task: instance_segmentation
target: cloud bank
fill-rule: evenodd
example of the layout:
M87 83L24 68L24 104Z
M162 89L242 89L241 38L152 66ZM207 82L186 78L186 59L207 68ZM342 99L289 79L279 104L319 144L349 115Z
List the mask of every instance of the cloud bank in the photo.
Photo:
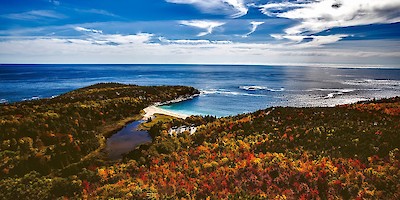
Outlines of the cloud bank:
M292 40L296 42L302 41L307 35L314 39L312 43L319 44L327 44L330 42L335 42L349 35L319 36L319 37L311 35L334 28L356 26L374 24L383 24L400 22L400 14L399 10L400 6L400 1L388 0L317 0L299 0L301 1L290 2L284 1L280 3L269 3L259 6L261 12L269 16L291 19L299 22L297 24L284 30L285 34L280 35L271 35L272 37L280 39L284 38Z
M9 40L0 40L0 59L4 63L9 63L16 59L21 63L163 63L224 64L273 64L285 62L285 64L296 63L309 63L324 60L318 64L343 62L350 63L356 60L371 64L381 63L385 60L390 60L397 62L400 55L398 48L399 42L389 41L384 49L366 48L355 49L357 42L348 44L348 48L339 49L321 48L316 49L303 46L308 43L295 45L264 43L248 43L219 40L204 40L186 39L174 40L148 33L126 34L107 34L100 30L77 26L72 29L82 34L78 37L43 37L32 39L25 38ZM339 35L334 37L314 36L312 42L320 44L332 42L343 36Z
M84 39L71 39L67 40L69 44L70 43L88 43L100 45L112 45L116 46L120 45L139 44L143 44L148 42L152 39L153 35L154 34L144 33L140 33L131 35L111 34L103 34L103 31L101 30L92 29L80 27L79 26L74 28L74 30L81 32L88 33L89 35Z
M343 27L364 25L380 23L393 23L400 22L400 14L399 10L400 6L400 1L388 0L353 0L349 1L341 0L325 0L315 1L299 1L296 3L291 3L287 2L283 3L272 3L261 6L261 10L265 15L274 16L296 20L300 22L299 24L290 28L285 31L288 34L298 34L306 32L315 33L337 27Z
M397 66L400 62L399 39L398 33L400 22L400 0L224 0L166 0L170 5L162 1L154 4L141 1L143 12L132 12L132 6L137 6L137 2L129 2L130 6L119 9L110 9L113 2L107 2L108 6L85 9L85 6L72 7L74 3L68 4L56 5L58 1L39 1L46 5L33 10L15 9L0 15L2 21L0 33L0 62L5 63L134 63L199 63L229 64L314 63L391 63ZM191 6L197 7L202 13L189 11L190 17L185 10L181 16L174 8L185 9ZM158 12L147 16L142 13L154 10ZM356 26L373 24L367 27ZM346 30L342 27L351 27Z

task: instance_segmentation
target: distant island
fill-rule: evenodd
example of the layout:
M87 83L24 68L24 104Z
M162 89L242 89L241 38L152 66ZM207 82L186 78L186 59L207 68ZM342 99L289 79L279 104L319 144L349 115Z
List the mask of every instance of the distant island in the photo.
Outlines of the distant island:
M400 195L400 97L369 101L330 107L311 107L307 108L275 107L235 116L218 118L211 116L185 116L181 118L160 115L152 116L154 112L146 116L147 123L142 124L152 137L152 143L142 145L128 153L120 161L110 161L103 154L106 139L129 122L142 119L145 114L143 110L159 102L172 102L176 99L189 98L199 93L196 88L183 86L142 86L113 83L103 83L72 91L54 98L13 103L0 105L0 199L57 199L61 198L76 199L112 198L133 199L334 199L370 199L397 199ZM195 132L185 131L171 134L172 127L196 127Z

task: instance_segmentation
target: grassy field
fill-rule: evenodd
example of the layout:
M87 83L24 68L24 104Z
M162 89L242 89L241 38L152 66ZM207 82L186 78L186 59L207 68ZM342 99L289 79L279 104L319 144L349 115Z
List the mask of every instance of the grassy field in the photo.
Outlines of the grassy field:
M146 121L139 125L139 129L142 130L148 130L154 125L158 123L166 123L174 121L172 120L177 120L178 118L167 115L161 114L157 114L157 113L153 116L155 117L151 120Z

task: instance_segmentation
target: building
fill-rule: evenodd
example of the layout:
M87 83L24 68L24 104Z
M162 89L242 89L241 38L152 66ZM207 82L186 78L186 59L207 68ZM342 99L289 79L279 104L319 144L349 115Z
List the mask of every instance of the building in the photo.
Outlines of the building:
M193 126L187 126L173 127L169 129L168 133L171 137L172 136L186 132L189 132L190 135L194 134L196 132L197 128L198 127L196 127L192 125Z

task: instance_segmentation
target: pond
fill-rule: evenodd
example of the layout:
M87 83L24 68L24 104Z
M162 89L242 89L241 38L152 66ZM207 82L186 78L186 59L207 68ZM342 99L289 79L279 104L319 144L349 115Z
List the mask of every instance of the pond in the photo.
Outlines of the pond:
M138 120L140 121L135 121L128 124L122 129L107 139L106 147L106 151L108 154L108 158L111 160L115 160L120 159L122 158L122 154L127 153L134 149L137 146L145 143L153 141L147 131L143 131L137 130L139 124L140 124L144 121Z

